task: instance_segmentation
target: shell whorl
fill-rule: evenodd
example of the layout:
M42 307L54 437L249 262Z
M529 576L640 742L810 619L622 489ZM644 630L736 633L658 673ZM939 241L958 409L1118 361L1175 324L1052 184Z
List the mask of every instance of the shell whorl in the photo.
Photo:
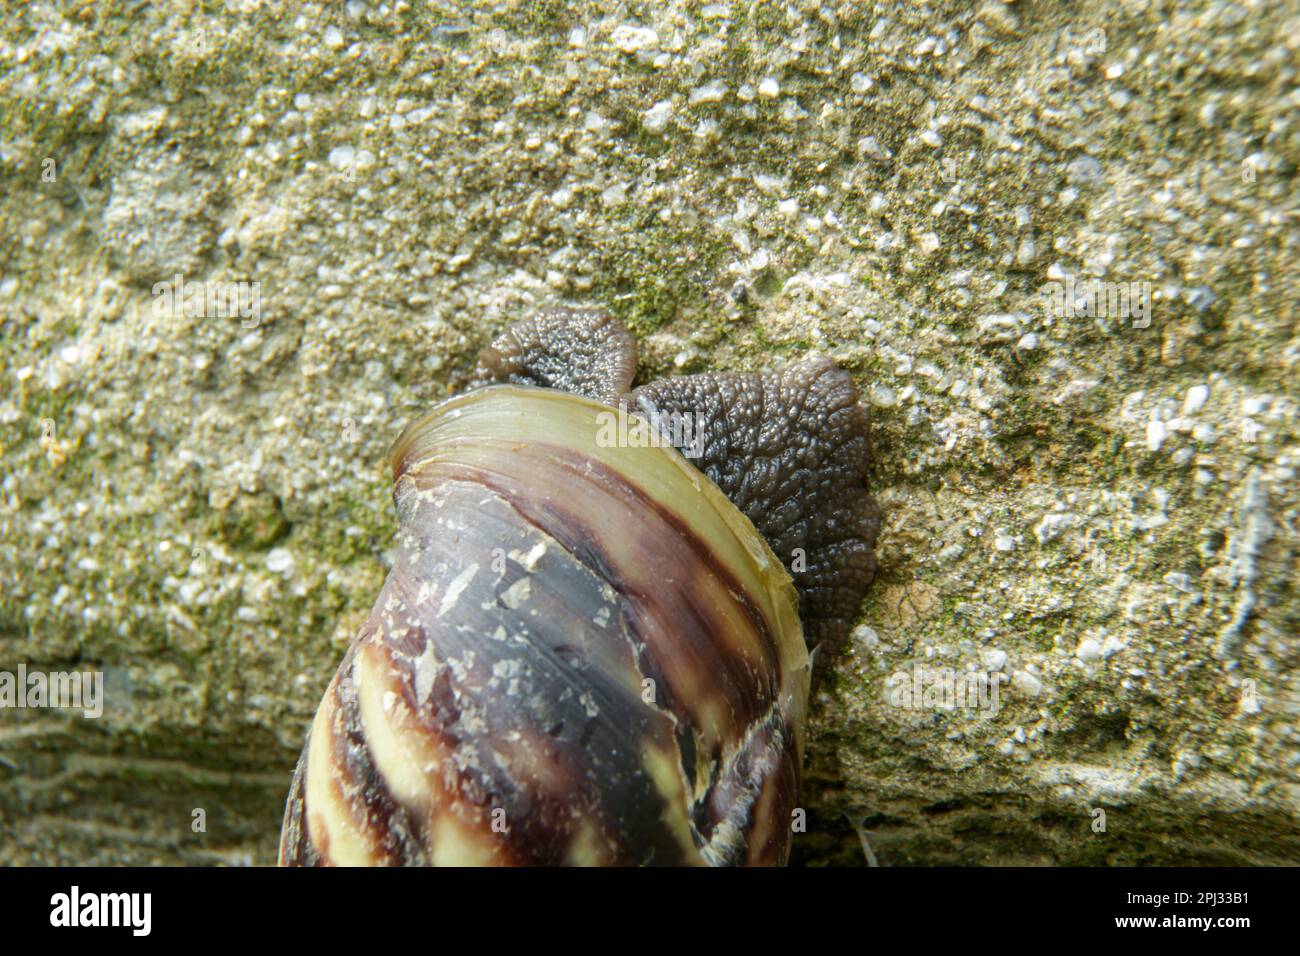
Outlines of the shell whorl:
M399 527L395 563L376 603L327 689L294 778L281 841L281 863L721 864L785 862L799 777L809 666L790 577L760 535L720 490L670 447L621 447L596 440L611 407L553 390L499 385L445 402L407 428L391 452Z

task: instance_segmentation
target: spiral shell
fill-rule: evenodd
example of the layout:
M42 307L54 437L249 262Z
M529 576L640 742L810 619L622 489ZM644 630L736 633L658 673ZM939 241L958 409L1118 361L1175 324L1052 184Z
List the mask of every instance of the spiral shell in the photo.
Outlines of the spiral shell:
M390 452L399 529L394 565L374 607L326 691L295 774L279 850L281 864L774 864L787 859L799 777L810 666L790 577L753 525L718 488L670 447L604 447L598 437L613 408L562 391L498 385L447 401L408 427Z

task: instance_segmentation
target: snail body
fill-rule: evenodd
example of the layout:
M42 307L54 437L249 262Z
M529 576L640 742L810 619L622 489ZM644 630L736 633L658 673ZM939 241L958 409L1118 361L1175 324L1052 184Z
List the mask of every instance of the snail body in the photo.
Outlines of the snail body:
M858 601L869 579L878 514L862 483L861 426L843 399L823 408L839 435L820 467L802 447L790 478L751 467L739 477L783 480L741 487L717 466L736 450L715 447L717 416L695 390L700 376L665 380L686 392L629 390L636 345L624 328L599 313L563 311L518 324L483 353L475 390L442 403L407 427L390 452L399 529L394 565L368 619L352 642L321 702L294 776L281 836L280 863L288 865L493 865L780 864L788 857L798 790L811 663L801 609L821 638L832 640L846 599L843 573L814 561L811 590L792 577L772 543L794 538L848 560ZM854 504L838 524L788 508L790 488L810 482L821 489L842 470ZM659 413L664 407L697 417L696 465L665 441L609 441L609 434L662 436ZM840 393L848 377L828 363L812 371L804 401L833 385ZM783 507L758 506L773 494Z

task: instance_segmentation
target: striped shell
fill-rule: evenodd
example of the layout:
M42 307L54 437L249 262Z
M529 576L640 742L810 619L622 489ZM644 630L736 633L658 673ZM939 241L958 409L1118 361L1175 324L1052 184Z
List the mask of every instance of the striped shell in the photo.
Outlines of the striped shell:
M810 666L790 577L760 535L718 488L670 447L600 447L611 407L555 390L498 385L447 401L408 427L391 452L399 530L395 562L376 604L325 692L295 774L282 832L280 862L294 864L780 864L788 857L799 777Z

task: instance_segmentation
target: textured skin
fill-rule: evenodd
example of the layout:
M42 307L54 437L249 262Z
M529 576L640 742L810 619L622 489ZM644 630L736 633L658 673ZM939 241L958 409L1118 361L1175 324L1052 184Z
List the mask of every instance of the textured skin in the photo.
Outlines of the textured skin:
M827 358L812 358L780 370L754 373L712 373L659 380L633 390L632 399L643 409L694 414L702 433L702 455L692 460L756 526L791 573L800 595L800 614L809 645L842 643L851 627L876 569L875 542L882 522L879 508L868 492L866 480L871 459L868 412L860 405L850 376Z
M637 345L633 336L621 323L599 310L555 309L514 324L482 351L472 385L477 386L496 383L550 387L613 405L630 387L637 363Z
M800 594L800 611L809 645L843 643L876 570L875 543L881 524L880 510L866 488L871 459L868 412L859 403L851 377L827 358L815 357L777 371L745 373L719 372L657 380L627 393L636 365L636 341L620 323L600 311L560 309L515 323L483 352L474 384L506 382L559 388L609 403L627 401L648 413L650 405L661 414L689 415L702 439L701 456L691 459L752 521L790 571Z

